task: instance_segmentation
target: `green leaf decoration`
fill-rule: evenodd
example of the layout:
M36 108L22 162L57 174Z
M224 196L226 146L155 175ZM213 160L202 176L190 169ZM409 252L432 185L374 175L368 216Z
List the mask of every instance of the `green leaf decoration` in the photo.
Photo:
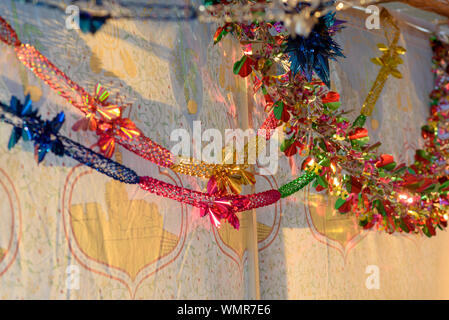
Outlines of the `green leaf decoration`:
M295 140L293 137L292 139L284 140L281 145L280 148L281 151L283 152L293 144Z
M227 28L223 28L216 36L214 40L214 45L221 41L222 38L229 33L226 29Z
M324 104L324 106L334 111L340 108L341 104L342 103L338 101L336 102L331 102Z
M205 6L209 6L211 5L218 4L221 2L218 0L205 0L204 3Z
M394 174L398 174L397 175L401 174L408 169L406 168L408 167L404 166L402 167L401 167L397 169L394 170Z
M323 188L327 188L328 186L328 184L326 180L323 180L325 179L321 176L318 176L316 180L318 184L322 186Z
M359 148L359 149L364 147L365 146L369 143L369 137L365 137L360 139L351 140L351 145L355 148Z
M273 112L275 116L276 119L281 120L284 108L284 102L282 101L278 101L274 104L274 108Z
M387 215L383 204L381 201L382 200L377 199L373 201L373 203L376 208L381 215L385 217Z
M326 157L324 158L318 162L319 164L320 165L325 167L329 167L330 165L330 159Z
M355 120L352 126L352 128L357 127L363 127L365 124L367 118L366 116L361 114L361 115L358 116Z
M384 178L389 175L386 173L385 172L383 169L384 168L378 170L379 174L379 176L382 178Z
M234 64L233 69L233 73L237 75L238 75L247 58L246 54L245 56L244 54L243 57L238 61Z
M437 192L438 190L438 184L432 184L428 186L423 192L427 193L430 192Z
M439 189L437 190L440 191L441 191L449 187L449 180L440 185Z
M431 159L431 155L430 155L425 151L421 149L417 150L417 152L418 156L422 158L430 161Z
M347 122L351 122L350 121L349 119L345 117L340 116L336 118L337 122L338 123Z
M268 69L269 68L273 65L274 61L273 63L273 60L269 59L268 61L267 59L264 65L264 68Z
M346 200L342 199L343 198L338 198L336 201L335 205L335 209L337 209L337 210L346 203Z
M397 165L396 162L393 162L383 167L382 168L388 171L392 171L396 166Z
M423 233L428 237L431 238L432 236L427 226L425 224L422 229Z
M368 223L368 219L364 219L366 220L359 220L359 224L361 227L365 227Z
M365 208L364 202L363 200L362 193L359 193L358 196L358 207L361 208Z
M345 187L348 193L351 193L352 188L352 184L350 180L346 182Z

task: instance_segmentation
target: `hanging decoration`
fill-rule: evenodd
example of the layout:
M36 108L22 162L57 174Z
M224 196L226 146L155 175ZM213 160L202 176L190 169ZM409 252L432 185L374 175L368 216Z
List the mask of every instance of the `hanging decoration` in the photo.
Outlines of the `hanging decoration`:
M333 35L340 30L344 21L335 19L335 13L329 13L324 16L320 17L310 33L306 36L291 36L287 38L285 51L289 54L291 71L295 74L300 71L304 74L309 82L312 80L313 72L330 88L329 59L335 59L335 57L344 57L340 45L333 40Z
M400 30L391 14L386 9L382 9L380 16L382 21L385 35L387 41L387 45L383 44L378 44L378 49L383 53L381 57L373 58L372 62L381 67L375 81L372 86L367 97L362 105L361 114L370 117L385 85L389 76L391 75L397 79L401 79L402 75L397 68L403 61L400 57L400 55L404 55L407 51L402 47L398 46L398 43L400 35ZM392 40L389 40L391 35L392 33Z
M246 179L250 175L246 170L248 166L231 164L208 164L201 161L174 156L171 152L144 135L129 118L122 118L123 112L123 106L108 104L109 93L100 83L95 86L93 95L89 94L85 89L73 81L64 73L53 64L33 46L21 43L13 29L4 19L0 17L0 40L8 45L13 46L19 60L50 87L71 104L84 113L84 118L76 122L72 129L76 130L91 130L99 136L98 145L102 153L108 157L112 156L117 144L145 159L150 161L161 167L166 167L183 174L207 178L232 176L234 184L247 184L254 183L254 179ZM229 190L234 191L241 190L240 186Z
M298 154L306 157L302 166L303 172L300 177L280 188L281 197L290 196L310 183L319 192L325 191L338 197L334 208L342 214L353 213L358 219L361 226L366 229L376 228L391 233L395 232L418 233L433 236L437 228L446 228L448 216L445 209L441 204L447 202L447 192L445 182L418 170L418 162L409 166L396 163L391 155L378 153L379 143L370 143L368 131L364 126L368 113L369 104L365 104L362 112L352 124L345 115L349 112L342 109L339 94L329 90L323 80L328 80L318 67L311 79L311 68L304 67L310 62L305 59L297 59L298 63L294 64L286 53L285 40L287 36L282 24L270 23L257 23L245 24L229 23L217 29L214 39L215 44L227 34L233 34L242 44L244 55L234 66L234 73L242 77L251 76L254 80L254 92L261 90L265 99L266 123L270 123L273 128L280 127L286 135L280 150L290 157ZM383 57L377 60L383 65L378 79L382 79L390 74L398 76L397 66L403 61L398 57L406 51L396 45L400 35L397 27L393 41L389 42L389 46L379 46L385 53ZM367 101L376 101L386 81L377 80ZM431 159L420 150L417 157L425 157ZM389 13L384 10L383 17L388 20ZM339 30L342 24L337 23ZM297 66L303 62L302 68ZM322 41L330 45L329 41Z
M342 214L353 213L363 228L383 230L389 233L398 232L424 234L430 237L447 226L447 210L449 185L445 164L444 142L447 135L445 123L448 102L446 88L433 92L432 117L422 134L429 140L425 150L418 150L413 165L397 164L392 156L377 152L380 143L371 143L365 124L367 115L363 113L352 122L347 118L338 93L330 90L324 81L328 79L322 69L327 64L320 61L321 68L314 68L307 60L299 59L300 68L294 65L287 50L290 35L282 23L255 22L250 24L230 23L220 27L215 34L214 42L218 43L228 32L242 42L244 55L234 66L234 73L241 77L252 77L254 84L254 92L263 94L267 119L261 127L273 129L279 128L286 134L281 149L289 158L297 154L304 157L301 176L275 190L246 195L234 195L229 193L241 191L235 185L254 182L250 174L238 177L232 176L243 169L239 167L184 162L148 138L128 118L122 118L121 107L107 103L107 91L100 85L96 85L93 96L67 77L32 46L21 43L12 28L1 18L0 40L13 47L20 60L41 79L85 114L85 118L75 124L75 129L96 131L100 137L99 144L104 154L96 153L58 133L65 119L62 112L52 120L42 120L32 108L27 98L23 105L14 98L10 105L0 104L3 112L0 119L13 126L13 137L9 143L10 147L16 145L20 136L35 143L37 160L42 161L48 152L69 156L119 181L135 184L152 193L200 208L203 216L208 215L213 225L219 226L223 219L237 229L239 225L236 213L272 204L295 193L311 183L318 192L328 192L338 197L334 207ZM132 170L106 157L114 146L118 143L133 152L164 167L209 178L207 194L176 186L148 177L140 177ZM447 66L446 53L440 49L436 51L435 71L439 85L448 80L440 67ZM332 45L329 41L321 41L332 34L327 31L317 43L323 46ZM324 52L338 55L334 48L323 48ZM217 169L227 173L223 177L217 174ZM390 54L401 54L399 49ZM327 19L335 19L331 14Z
M430 95L431 102L430 115L426 125L422 126L422 136L425 141L425 149L417 151L415 158L417 162L417 169L430 176L435 175L440 183L449 186L449 179L448 181L449 169L448 161L449 157L449 101L449 45L441 41L434 35L431 39L431 45L433 53L433 57L432 61L435 80L434 88ZM446 206L446 203L441 204Z
M222 195L215 186L208 185L208 193L203 193L180 187L149 177L140 177L132 170L108 158L85 147L66 137L59 134L65 118L63 111L52 120L42 120L36 111L32 109L29 96L27 96L23 105L16 97L12 97L10 105L0 102L0 121L13 126L13 133L20 130L26 141L34 141L37 159L40 164L47 152L51 152L58 156L68 156L116 180L130 184L139 184L142 189L158 195L200 208L203 216L208 215L215 226L220 226L220 220L227 220L234 228L239 229L239 223L236 213L272 204L280 200L280 193L276 189L246 196L232 195ZM18 138L12 144L10 138L9 149L17 144Z

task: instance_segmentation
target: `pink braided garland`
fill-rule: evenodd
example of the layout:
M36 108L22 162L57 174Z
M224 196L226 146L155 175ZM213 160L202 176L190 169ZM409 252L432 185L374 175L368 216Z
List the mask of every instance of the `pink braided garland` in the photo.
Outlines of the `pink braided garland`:
M216 200L225 199L230 201L236 212L240 212L249 210L270 205L280 200L281 196L280 192L274 189L254 194L244 196L240 195L217 196L212 194L208 194L180 187L149 177L140 177L139 184L141 188L152 193L200 208L204 209L210 207Z

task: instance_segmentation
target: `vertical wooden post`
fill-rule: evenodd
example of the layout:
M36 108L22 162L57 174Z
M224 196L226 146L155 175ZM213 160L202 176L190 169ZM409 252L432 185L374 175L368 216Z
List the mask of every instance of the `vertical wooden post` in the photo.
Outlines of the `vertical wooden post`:
M248 253L248 260L249 286L250 290L249 295L249 299L260 300L260 287L259 264L258 248L257 233L257 220L256 211L254 208L253 210L243 213L249 216L248 220L249 224L247 235Z
M249 290L248 295L248 299L260 300L260 288L259 265L258 247L257 230L257 220L256 211L255 209L242 213L248 216L248 227L246 237L248 256L248 286ZM244 131L251 127L250 122L250 114L253 107L253 101L250 77L246 77L246 108L240 113L241 117L241 127ZM251 192L255 193L255 186L251 186ZM254 166L252 164L251 169L254 174Z

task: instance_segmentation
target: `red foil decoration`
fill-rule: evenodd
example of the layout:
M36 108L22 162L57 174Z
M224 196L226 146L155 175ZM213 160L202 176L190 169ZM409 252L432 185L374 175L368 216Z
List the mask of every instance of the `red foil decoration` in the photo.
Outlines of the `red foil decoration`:
M194 191L189 189L176 186L170 184L150 177L140 177L140 182L139 184L142 189L161 196L200 208L203 216L209 213L211 221L215 226L220 226L220 219L226 219L234 228L238 229L239 223L235 213L270 205L280 200L281 194L276 190L270 190L263 192L246 196L236 195L222 196L218 193L211 194ZM212 182L208 187L208 192L214 192L216 187Z

